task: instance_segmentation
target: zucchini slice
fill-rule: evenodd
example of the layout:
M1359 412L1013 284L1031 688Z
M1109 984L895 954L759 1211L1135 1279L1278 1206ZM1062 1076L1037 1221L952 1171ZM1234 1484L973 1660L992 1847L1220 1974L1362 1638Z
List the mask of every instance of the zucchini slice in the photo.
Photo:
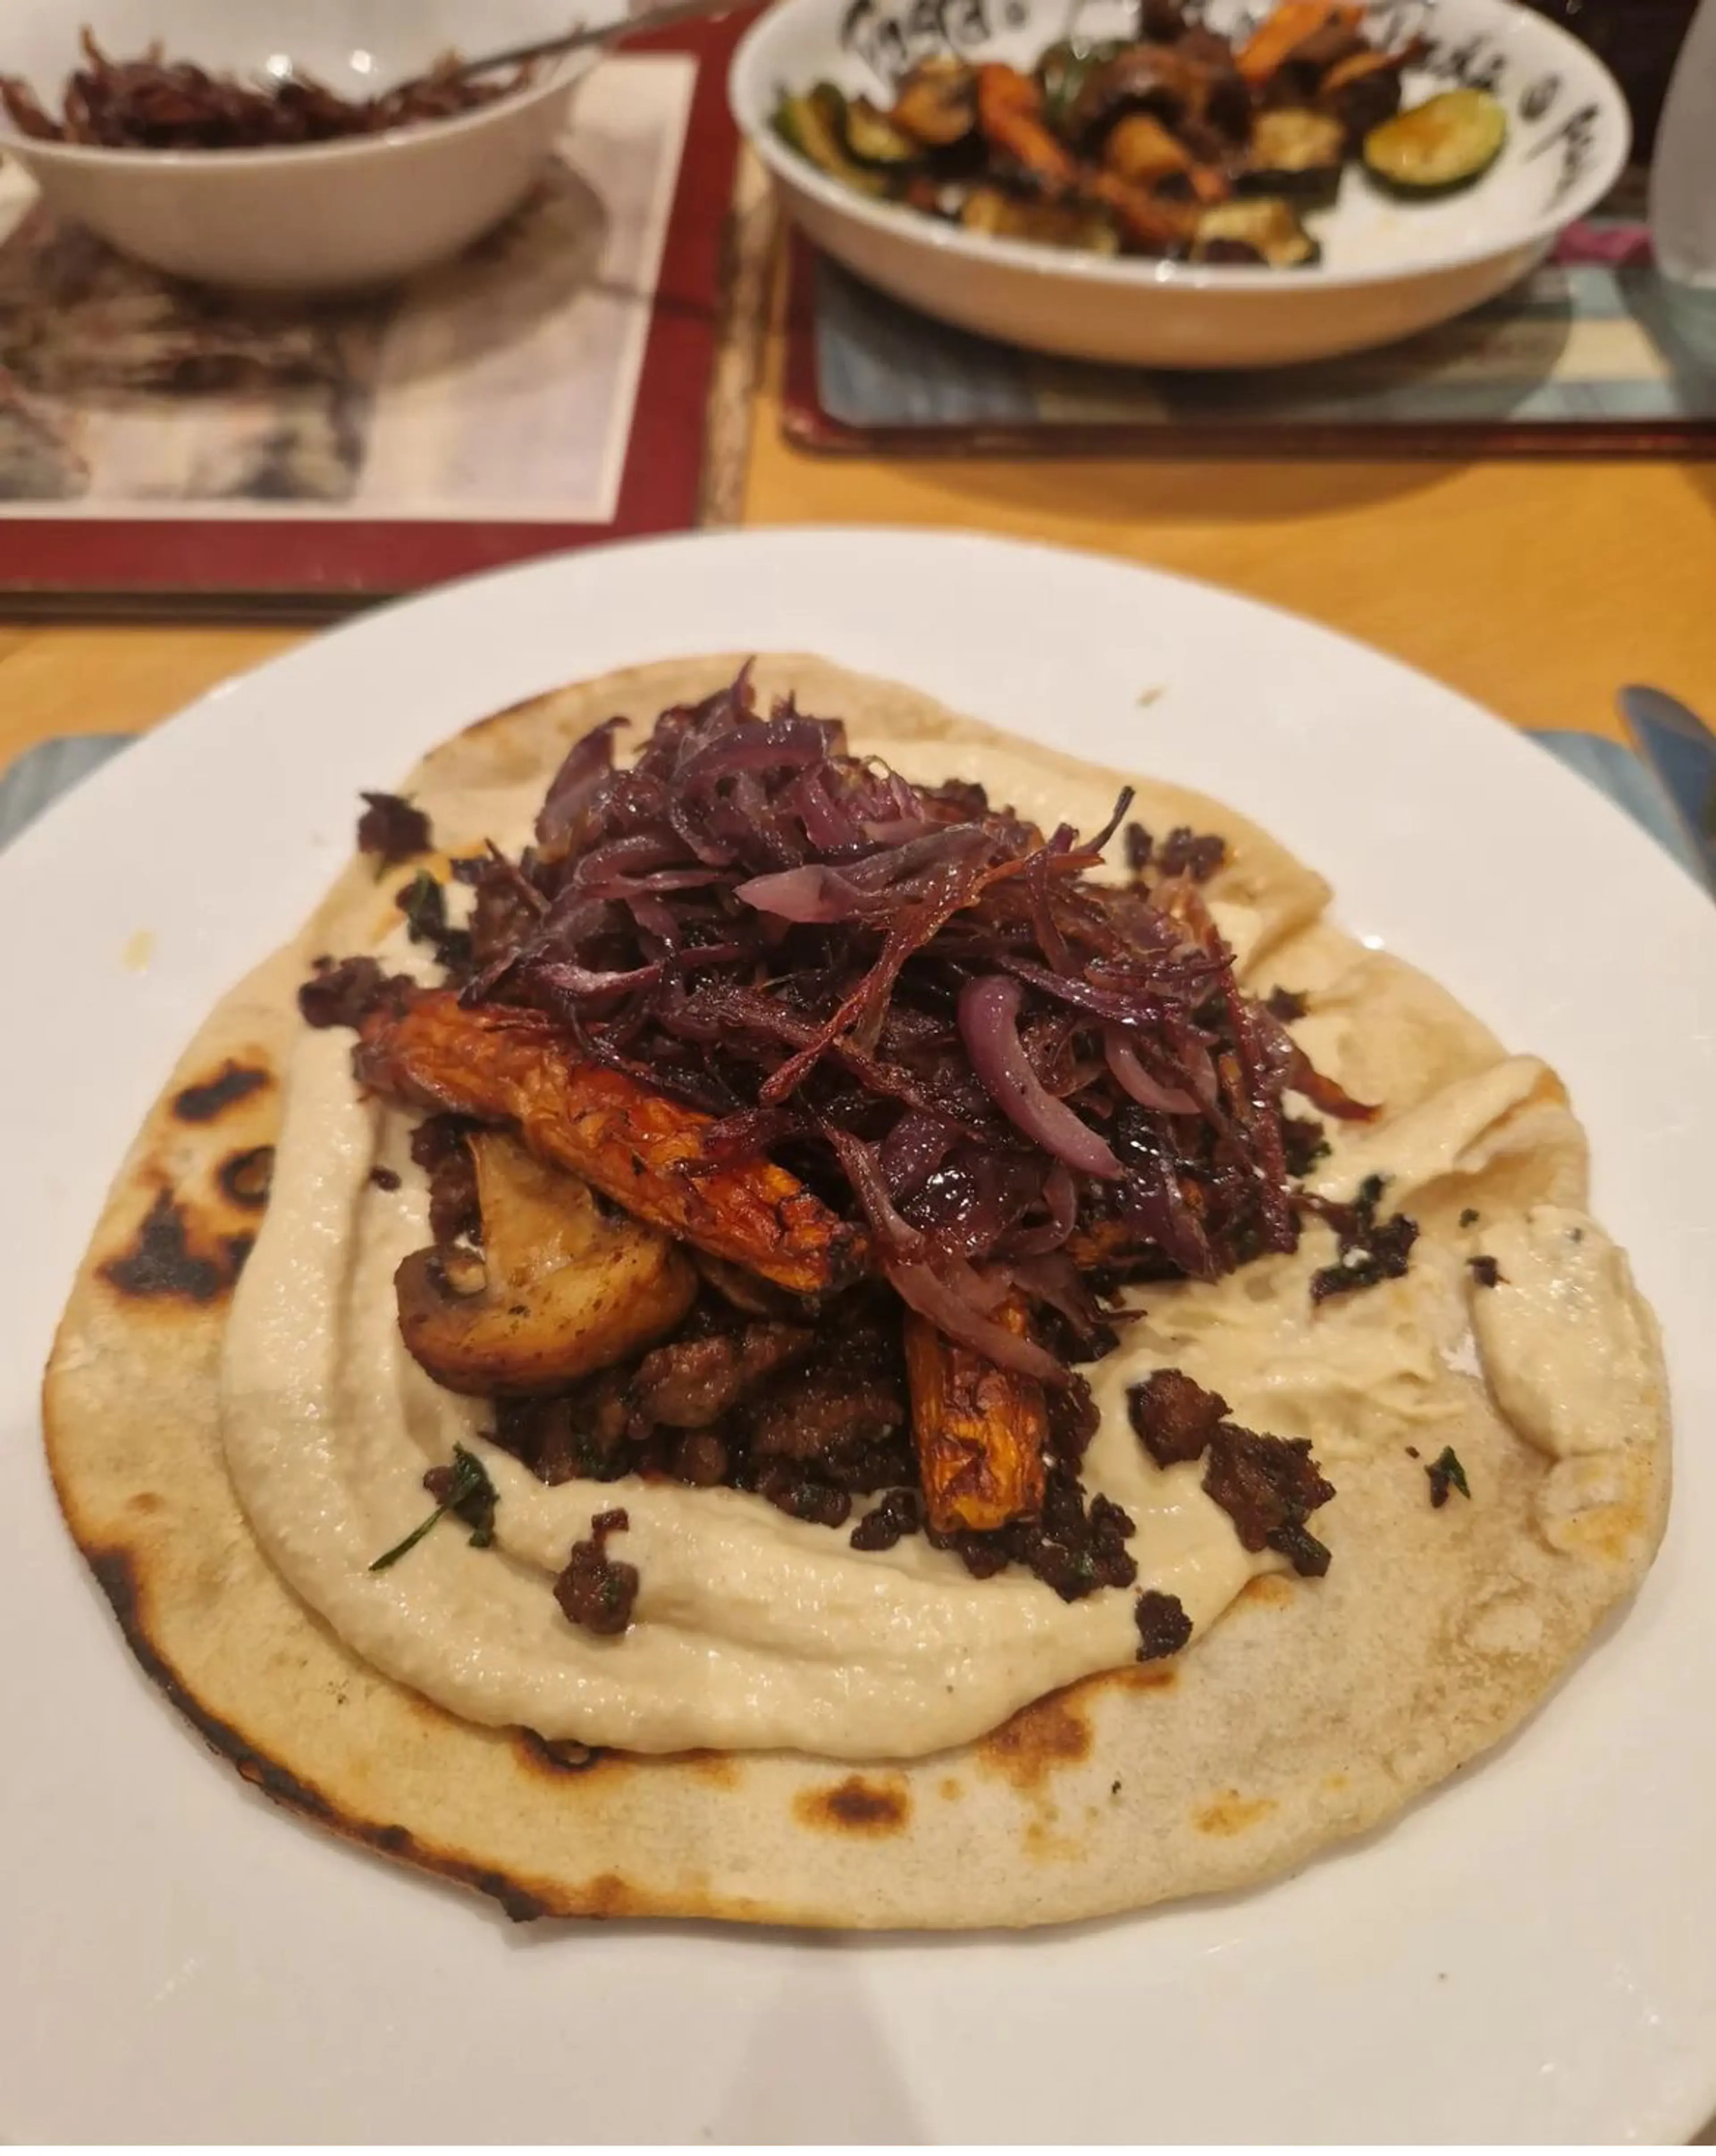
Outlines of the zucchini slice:
M1464 88L1444 92L1372 128L1364 139L1363 160L1366 172L1389 192L1420 200L1448 195L1471 186L1491 167L1504 147L1508 127L1505 109L1494 96L1478 89Z
M1263 264L1281 270L1313 266L1320 258L1320 246L1305 230L1290 203L1277 198L1251 198L1216 205L1200 213L1190 253L1193 262L1241 262L1240 249L1246 249Z
M857 98L847 102L845 113L845 145L851 155L864 164L897 169L917 164L924 155L922 146L894 124L893 121L866 99Z
M775 132L792 148L827 175L864 194L876 196L883 192L884 184L880 176L855 162L846 150L846 100L835 85L824 81L804 94L784 95L774 118Z
M909 72L900 85L889 118L893 126L917 143L932 149L948 149L966 140L976 126L976 79L974 69L950 56L939 56L924 60Z
M1254 121L1249 150L1249 164L1242 182L1245 192L1290 199L1307 207L1327 207L1338 192L1345 150L1345 130L1338 117L1301 107L1284 107L1260 111Z

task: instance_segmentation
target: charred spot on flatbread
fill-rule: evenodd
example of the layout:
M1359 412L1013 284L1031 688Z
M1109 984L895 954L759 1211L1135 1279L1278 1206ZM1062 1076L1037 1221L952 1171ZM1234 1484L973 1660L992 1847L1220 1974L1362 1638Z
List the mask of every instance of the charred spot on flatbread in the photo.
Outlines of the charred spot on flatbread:
M103 1277L122 1295L136 1299L181 1299L198 1305L215 1302L229 1291L251 1250L253 1239L248 1235L218 1235L200 1250L187 1214L169 1189L159 1188L130 1250L105 1261L100 1268Z
M274 1081L269 1070L245 1065L229 1059L212 1078L182 1087L173 1097L170 1111L180 1122L202 1124L213 1122L231 1106L270 1086Z
M218 1188L232 1204L245 1209L261 1209L266 1207L275 1152L272 1145L254 1147L229 1155L216 1171Z
M907 1785L898 1778L884 1782L854 1773L835 1784L801 1791L794 1801L794 1815L802 1823L813 1827L868 1835L898 1834L906 1830L911 1816L911 1799Z
M1076 1766L1090 1757L1093 1744L1092 1726L1068 1690L1050 1695L1021 1709L976 1745L976 1758L988 1771L1009 1781L1023 1794L1037 1790L1056 1770Z

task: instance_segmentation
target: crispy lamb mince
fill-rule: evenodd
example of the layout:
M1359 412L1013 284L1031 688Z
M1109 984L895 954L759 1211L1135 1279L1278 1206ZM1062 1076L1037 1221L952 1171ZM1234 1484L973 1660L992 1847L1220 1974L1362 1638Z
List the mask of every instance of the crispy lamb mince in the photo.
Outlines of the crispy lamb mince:
M1106 1296L1128 1280L1217 1277L1261 1253L1297 1248L1300 1202L1289 1164L1323 1129L1283 1117L1289 1088L1336 1117L1371 1114L1318 1073L1266 1007L1244 996L1198 888L1225 860L1220 837L1128 829L1126 883L1092 879L1130 798L1096 838L1039 830L967 782L924 788L846 751L843 728L782 702L759 716L746 672L701 704L664 712L628 768L614 766L615 720L573 745L517 860L490 848L452 866L472 895L464 928L450 928L444 890L425 872L401 894L411 932L435 950L449 985L416 988L366 959L322 963L301 995L309 1022L357 1027L357 1074L372 1092L429 1116L413 1140L444 1255L481 1239L465 1132L511 1126L537 1157L691 1247L703 1276L695 1303L669 1337L557 1394L495 1400L495 1437L545 1482L640 1476L740 1488L876 1552L920 1532L980 1578L1020 1566L1067 1599L1137 1584L1128 1515L1080 1480L1097 1410L1073 1364L1107 1353L1118 1337ZM1241 1430L1189 1378L1161 1371L1138 1392L1133 1419L1158 1461L1207 1457L1205 1482L1248 1549L1275 1548L1308 1573L1328 1561L1304 1521L1332 1492L1303 1446ZM636 1573L605 1557L604 1514L555 1587L573 1622L623 1630ZM1169 1597L1144 1594L1138 1619L1144 1651L1174 1652L1186 1620ZM1377 1240L1374 1203L1346 1210Z
M359 851L378 856L385 869L433 850L433 830L427 814L404 797L383 792L363 792L361 797L367 805L357 824L357 843Z
M1334 1228L1339 1242L1337 1261L1314 1272L1310 1290L1313 1303L1403 1276L1408 1270L1410 1255L1418 1235L1417 1223L1401 1213L1383 1220L1377 1216L1387 1178L1376 1174L1365 1178L1351 1205L1321 1201L1313 1208Z
M315 960L311 978L301 986L298 995L300 1011L306 1024L315 1028L356 1027L382 1003L408 994L413 986L408 976L388 976L372 956L356 956L337 961L324 956Z
M0 75L0 102L19 133L32 139L126 150L209 151L282 147L361 136L455 116L479 108L525 85L530 73L526 69L505 80L467 81L455 74L459 55L449 53L421 78L376 98L348 100L301 73L249 83L182 61L167 61L158 44L135 60L110 60L86 28L80 37L85 64L66 78L58 117L25 81Z
M599 1635L621 1635L629 1628L640 1582L638 1568L606 1555L606 1542L611 1533L624 1532L629 1525L628 1513L621 1507L592 1517L590 1538L573 1543L568 1564L554 1582L553 1593L569 1621Z
M1328 1569L1329 1553L1305 1526L1309 1515L1336 1494L1313 1458L1309 1442L1255 1433L1227 1420L1228 1404L1220 1394L1200 1386L1179 1369L1162 1368L1128 1389L1128 1414L1136 1434L1159 1467L1205 1460L1203 1488L1230 1516L1242 1546L1255 1553L1267 1548L1285 1557L1302 1576L1319 1576Z
M1138 1596L1135 1613L1140 1639L1138 1660L1146 1661L1166 1658L1179 1651L1189 1642L1193 1627L1177 1597L1155 1590L1146 1590Z

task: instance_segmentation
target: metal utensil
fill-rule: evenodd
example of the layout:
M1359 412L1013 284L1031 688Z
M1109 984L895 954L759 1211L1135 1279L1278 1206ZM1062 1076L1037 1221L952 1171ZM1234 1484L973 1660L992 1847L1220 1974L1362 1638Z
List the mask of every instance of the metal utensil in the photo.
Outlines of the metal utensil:
M582 24L559 36L459 61L450 69L426 80L469 79L500 69L559 57L588 46L614 43L628 37L670 27L684 21L729 13L737 0L662 0L662 3L590 24Z
M1617 705L1633 742L1667 793L1713 892L1716 896L1716 734L1688 706L1664 690L1645 685L1626 685L1617 692Z

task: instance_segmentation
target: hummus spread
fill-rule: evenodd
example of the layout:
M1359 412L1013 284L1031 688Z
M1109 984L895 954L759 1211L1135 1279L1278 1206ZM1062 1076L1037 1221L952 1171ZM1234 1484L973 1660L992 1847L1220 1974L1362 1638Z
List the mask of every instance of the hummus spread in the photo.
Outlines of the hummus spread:
M1133 1517L1138 1584L1069 1604L1020 1571L979 1582L920 1537L869 1553L746 1492L640 1481L546 1486L484 1436L487 1409L436 1386L403 1347L391 1282L401 1260L430 1240L424 1178L409 1165L408 1118L362 1096L351 1075L351 1034L304 1029L290 1060L269 1209L232 1309L221 1381L223 1442L236 1492L270 1560L343 1640L378 1668L468 1721L635 1751L781 1748L850 1759L917 1756L974 1738L1056 1687L1134 1659L1138 1589L1173 1594L1201 1633L1275 1558L1246 1553L1193 1465L1158 1469L1131 1431L1126 1388L1169 1362L1225 1395L1241 1421L1313 1442L1332 1460L1459 1412L1471 1388L1467 1283L1458 1245L1425 1235L1407 1277L1313 1309L1308 1276L1333 1253L1329 1231L1312 1224L1296 1257L1264 1260L1218 1284L1153 1288L1121 1348L1088 1372L1102 1417L1083 1476ZM1585 1297L1580 1284L1611 1248L1584 1217L1563 1214L1496 1250L1511 1287L1478 1296L1476 1341L1487 1363L1498 1346L1512 1376L1496 1398L1534 1441L1556 1452L1580 1448L1584 1383L1557 1385L1574 1309L1627 1310L1627 1297ZM1390 1210L1425 1183L1455 1177L1534 1091L1543 1067L1518 1059L1347 1138L1326 1165L1322 1187L1347 1196L1373 1168L1388 1169ZM630 1525L610 1546L642 1575L630 1630L602 1639L568 1623L549 1590L594 1513L622 1506ZM480 1456L498 1493L493 1547L475 1549L453 1519L389 1570L368 1569L424 1512L424 1471L448 1461L457 1442ZM1029 760L983 758L991 797L1047 825L1100 826L1112 804L1101 783L1046 782ZM516 793L431 801L438 829L516 846L537 800ZM1260 911L1220 903L1212 911L1245 962L1264 929ZM891 759L920 780L945 777L945 754L889 747ZM397 932L378 948L395 969L417 958ZM1547 1327L1547 1361L1523 1337ZM399 1178L392 1191L371 1178L378 1165ZM1339 1500L1328 1511L1338 1562Z

